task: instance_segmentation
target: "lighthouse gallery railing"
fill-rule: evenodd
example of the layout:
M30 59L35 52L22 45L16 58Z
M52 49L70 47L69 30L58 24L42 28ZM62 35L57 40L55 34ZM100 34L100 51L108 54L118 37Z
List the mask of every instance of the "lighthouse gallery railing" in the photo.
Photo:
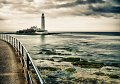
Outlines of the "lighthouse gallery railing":
M5 34L0 34L0 39L5 41L9 43L15 50L17 55L20 56L22 65L23 71L25 75L25 77L27 81L28 84L37 84L35 83L40 84L44 84L45 82L42 78L40 73L38 69L35 65L30 55L27 50L20 41L19 41L15 38L9 35Z

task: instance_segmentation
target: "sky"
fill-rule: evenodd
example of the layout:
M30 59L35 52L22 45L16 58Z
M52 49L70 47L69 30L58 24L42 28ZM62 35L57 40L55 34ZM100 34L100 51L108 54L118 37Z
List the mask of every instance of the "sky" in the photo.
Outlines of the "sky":
M18 30L30 28L32 26L38 26L40 29L41 25L41 14L43 13L45 14L45 18L46 28L48 31L75 31L79 32L88 31L93 32L91 31L106 32L116 32L120 31L120 0L0 0L0 31L16 31Z

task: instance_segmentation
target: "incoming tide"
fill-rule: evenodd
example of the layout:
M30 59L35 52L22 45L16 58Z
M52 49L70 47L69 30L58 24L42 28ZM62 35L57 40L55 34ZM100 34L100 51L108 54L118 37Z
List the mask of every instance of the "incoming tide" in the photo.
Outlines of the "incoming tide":
M12 34L12 36L13 36L23 43L24 46L26 47L34 61L36 65L40 71L43 77L46 81L49 84L87 84L85 83L92 84L120 84L120 35L109 34L85 33L63 33L65 34L49 35L18 35Z

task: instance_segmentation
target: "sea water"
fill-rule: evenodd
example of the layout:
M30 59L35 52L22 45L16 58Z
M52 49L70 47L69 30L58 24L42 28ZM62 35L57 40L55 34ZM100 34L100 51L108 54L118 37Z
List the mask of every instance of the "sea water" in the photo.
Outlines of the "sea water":
M24 46L26 47L34 61L36 65L39 69L44 79L51 84L60 84L58 83L65 84L83 84L87 82L91 84L105 84L109 83L112 84L119 84L120 82L120 37L119 35L109 34L111 33L107 34L99 33L100 34L94 33L62 33L64 34L48 35L11 35L16 38L23 43Z

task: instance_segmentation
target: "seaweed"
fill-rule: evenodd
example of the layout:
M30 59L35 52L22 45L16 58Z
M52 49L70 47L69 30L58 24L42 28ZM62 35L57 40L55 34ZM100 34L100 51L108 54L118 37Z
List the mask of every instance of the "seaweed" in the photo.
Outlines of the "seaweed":
M62 70L60 68L50 67L38 67L38 69L42 70L46 70L53 71Z
M79 66L83 68L102 68L104 64L102 63L97 63L85 61L79 61L71 63L76 66Z
M74 68L68 68L66 69L65 70L65 71L70 72L75 72L77 70Z
M100 76L106 76L106 74L100 71L98 72L93 73Z
M110 78L119 79L120 77L118 75L112 74L108 74L108 75Z
M62 58L61 62L62 61L73 62L80 61L80 58L70 57L68 58Z
M108 62L103 64L106 66L109 66L120 67L120 63L116 62Z
M50 55L70 55L72 54L66 53L61 53L57 52L53 49L41 49L39 53L37 54L41 54Z
M76 78L72 80L75 81L79 83L80 84L98 84L101 80L94 78L87 78L79 77L81 78ZM105 83L106 84L105 81L104 83L100 83L100 84L104 84Z

